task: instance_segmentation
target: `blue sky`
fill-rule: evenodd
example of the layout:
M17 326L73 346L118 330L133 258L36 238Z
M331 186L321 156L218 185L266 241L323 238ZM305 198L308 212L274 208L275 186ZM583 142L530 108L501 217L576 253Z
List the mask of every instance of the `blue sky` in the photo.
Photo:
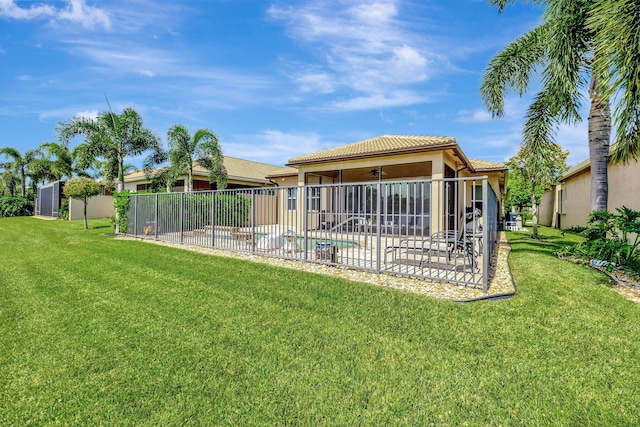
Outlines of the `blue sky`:
M505 118L492 119L480 100L479 87L482 74L489 60L502 46L538 24L542 10L530 4L511 6L501 15L484 0L273 0L191 0L187 1L107 0L26 1L0 0L0 146L14 146L22 152L54 139L57 123L77 115L93 116L107 109L105 93L115 112L131 105L142 114L146 126L164 138L169 127L180 122L192 130L205 127L217 132L225 154L280 165L295 156L384 134L441 135L454 136L468 157L501 162L515 154L519 147L522 119L530 98L507 97ZM570 151L570 165L588 158L586 121L575 127L563 126L556 140ZM140 158L129 161L140 166Z

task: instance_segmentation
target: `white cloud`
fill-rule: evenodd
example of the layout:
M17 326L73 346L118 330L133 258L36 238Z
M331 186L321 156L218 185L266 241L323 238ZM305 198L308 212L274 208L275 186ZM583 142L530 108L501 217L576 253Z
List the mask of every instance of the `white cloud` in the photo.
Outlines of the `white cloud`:
M98 8L86 5L85 0L68 0L68 6L57 13L57 19L68 21L81 24L85 28L103 27L107 30L111 28L111 21L108 13Z
M96 119L98 115L98 111L96 110L93 110L89 111L81 111L76 113L74 117L78 117L88 119Z
M0 16L21 20L31 20L41 18L49 18L55 21L67 21L79 24L86 28L102 27L106 29L111 29L111 22L108 13L98 8L86 4L85 0L67 0L67 6L60 9L44 4L37 4L27 8L22 8L18 6L14 0L0 0Z
M375 94L367 96L356 97L345 100L338 100L332 103L332 107L339 110L367 110L389 107L406 106L425 102L429 99L427 97L415 94L409 91L396 91L396 92L385 94Z
M572 125L561 125L559 128L555 138L555 141L565 149L569 151L569 155L567 159L567 165L574 165L589 158L588 135L588 124L586 120L574 126Z
M309 72L293 77L302 92L312 92L326 94L334 91L334 78L327 73L319 72Z
M28 8L20 8L15 2L15 0L0 0L0 16L4 16L9 18L23 20L29 20L44 17L50 17L55 15L56 9L48 5L41 4L39 5L33 5Z
M256 135L239 135L232 138L231 141L222 141L222 147L225 155L253 160L277 165L281 165L290 158L304 154L328 148L332 144L324 141L321 136L314 132L285 132L278 130L268 129L260 132Z
M458 112L458 117L456 121L464 123L481 123L491 121L493 118L491 114L487 110L481 109L477 109L472 111L466 110L462 110Z
M338 0L320 0L297 6L284 8L274 7L269 8L269 17L283 22L292 38L317 54L319 62L308 67L315 70L311 77L324 76L324 80L317 80L315 85L310 84L309 79L301 79L299 75L292 78L302 92L330 93L345 89L357 92L351 101L338 101L333 104L342 109L352 104L356 109L364 109L368 105L410 105L420 98L417 94L399 97L387 94L397 92L409 93L411 84L423 82L429 78L432 68L442 59L439 55L424 50L422 36L409 31L407 22L401 19L397 1L357 2L342 2ZM408 104L397 103L404 98Z

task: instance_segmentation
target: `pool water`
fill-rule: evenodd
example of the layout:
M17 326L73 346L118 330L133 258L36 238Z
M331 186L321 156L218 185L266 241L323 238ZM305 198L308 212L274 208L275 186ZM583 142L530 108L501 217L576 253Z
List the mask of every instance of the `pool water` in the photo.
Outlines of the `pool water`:
M330 243L339 249L357 248L361 245L357 242L352 240L328 239L313 237L308 237L306 250L315 250L318 243L323 242ZM268 235L264 233L254 233L255 241L258 241L262 237ZM296 239L301 248L304 244L304 237L300 236L297 236Z

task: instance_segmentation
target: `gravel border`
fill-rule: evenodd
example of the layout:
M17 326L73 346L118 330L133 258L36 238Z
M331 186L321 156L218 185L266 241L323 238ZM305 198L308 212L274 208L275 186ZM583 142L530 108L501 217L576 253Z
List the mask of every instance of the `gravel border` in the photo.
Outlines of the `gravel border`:
M487 294L483 293L481 289L475 287L446 282L433 282L407 277L396 276L388 274L380 274L341 267L276 258L258 255L235 252L211 248L124 236L118 236L117 239L128 240L137 240L216 256L240 259L282 267L338 277L353 281L362 282L371 284L429 296L440 299L458 301L468 301L513 296L517 290L508 263L508 256L511 249L506 238L506 233L500 231L497 249L492 258L491 270L489 274L489 284Z

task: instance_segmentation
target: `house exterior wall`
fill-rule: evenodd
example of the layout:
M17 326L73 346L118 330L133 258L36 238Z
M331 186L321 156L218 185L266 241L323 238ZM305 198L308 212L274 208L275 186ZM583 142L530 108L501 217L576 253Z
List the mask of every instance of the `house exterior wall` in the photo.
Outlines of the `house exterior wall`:
M99 195L89 199L87 206L87 218L92 219L105 218L109 217L115 213L114 204L114 200L112 196ZM83 212L84 208L84 204L81 200L71 199L69 201L69 220L82 220L84 216Z
M556 196L556 190L557 189L553 188L544 192L542 196L538 211L538 223L542 225L548 226L552 226L555 224L554 217L554 211L556 208L555 204Z
M591 173L589 167L562 180L555 189L545 192L541 204L541 210L545 212L545 225L549 224L564 229L576 226L585 226L591 209L590 198L591 193L590 188ZM623 206L636 210L640 210L640 163L633 161L627 164L608 164L608 180L609 184L608 197L609 212L615 212L616 208ZM552 211L550 222L548 211Z

